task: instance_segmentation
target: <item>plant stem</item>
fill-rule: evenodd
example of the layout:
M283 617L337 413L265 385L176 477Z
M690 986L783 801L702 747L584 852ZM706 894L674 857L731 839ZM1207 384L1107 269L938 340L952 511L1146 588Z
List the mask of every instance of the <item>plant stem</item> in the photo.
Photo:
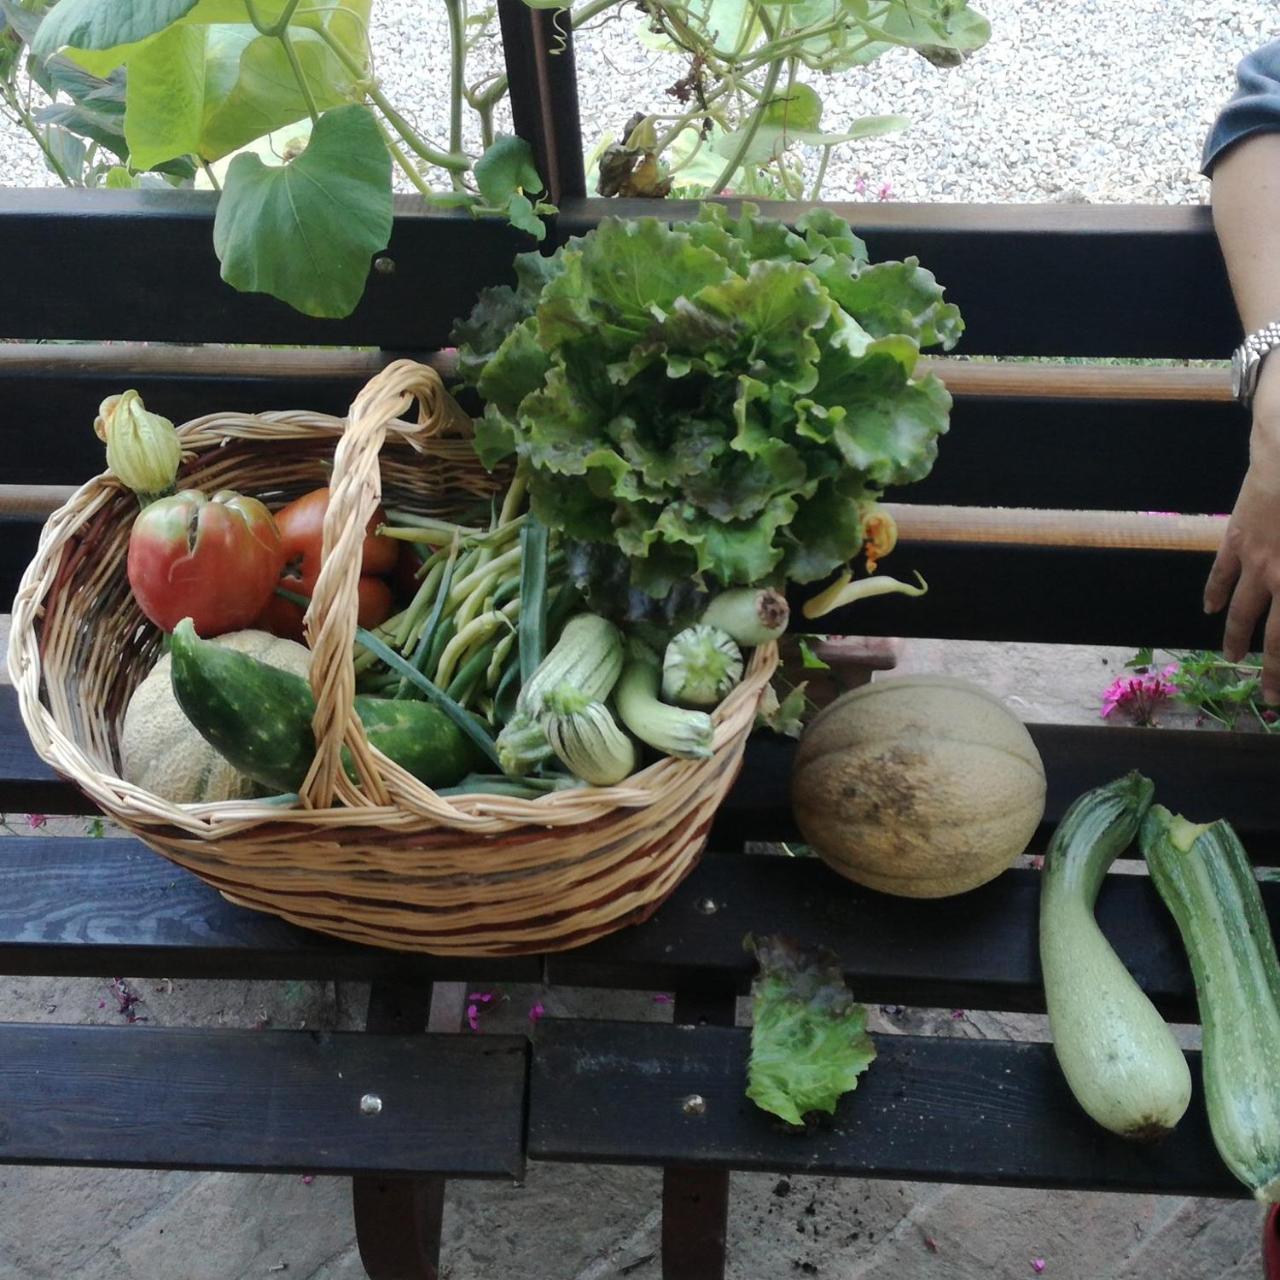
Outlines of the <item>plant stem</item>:
M452 153L462 153L462 116L466 53L464 0L445 0L449 28L451 56L450 61L450 105L449 148ZM461 172L451 169L451 181L455 190L464 190Z
M306 105L313 126L319 122L319 114L313 94L287 29L282 29L276 34L284 50Z
M220 191L221 187L211 167L206 160L201 157L198 161L212 187L216 191Z
M828 166L832 149L831 145L822 147L822 154L814 183L808 198L810 202L818 202Z
M382 122L378 121L378 126L390 154L421 195L431 197L434 193L398 145L390 132Z
M770 67L765 83L761 99L751 114L749 122L742 131L737 145L727 164L714 184L709 194L713 196L720 194L743 163L759 128L766 108L779 79L783 63L779 60Z
M371 82L365 84L366 93L400 135L412 151L427 162L450 172L465 172L471 165L470 158L460 153L448 153L426 143L392 105L376 84ZM352 76L363 83L367 78L365 70L356 63L341 44L322 24L314 29Z

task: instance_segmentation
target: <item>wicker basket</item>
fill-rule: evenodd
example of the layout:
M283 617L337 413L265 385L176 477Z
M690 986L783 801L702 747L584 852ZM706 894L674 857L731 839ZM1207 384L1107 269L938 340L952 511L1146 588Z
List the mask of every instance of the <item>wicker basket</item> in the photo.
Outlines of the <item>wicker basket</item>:
M773 644L757 648L743 681L715 712L714 756L706 761L663 759L614 787L552 793L531 801L480 795L443 798L371 747L352 709L352 659L362 532L385 490L389 505L452 518L502 486L481 467L470 444L470 422L430 368L400 360L375 377L358 396L347 420L305 412L210 415L182 426L184 488L232 488L261 497L273 508L326 481L333 491L324 529L324 562L306 624L312 655L310 679L316 698L317 758L293 809L255 800L185 805L172 804L120 779L115 744L127 699L155 659L160 638L133 603L124 572L128 533L137 508L133 494L107 473L87 483L48 521L14 603L9 660L25 723L41 758L77 784L109 817L237 902L344 939L395 949L457 955L516 954L572 948L647 917L697 863L715 812L738 772L755 711L778 658ZM354 785L340 766L342 746L349 748L361 781ZM417 426L399 419L417 399Z

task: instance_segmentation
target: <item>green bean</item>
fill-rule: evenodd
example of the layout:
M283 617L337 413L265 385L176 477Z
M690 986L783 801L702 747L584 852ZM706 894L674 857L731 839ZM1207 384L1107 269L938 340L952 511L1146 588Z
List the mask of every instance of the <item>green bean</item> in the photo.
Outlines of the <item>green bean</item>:
M476 685L490 663L493 653L497 646L497 640L491 640L476 649L458 669L446 690L447 694L465 705L467 700L463 695Z
M501 678L506 661L515 645L518 638L516 632L510 632L496 641L493 655L485 675L485 685L487 689L494 689Z
M427 654L421 668L424 673L429 672L433 673L437 671L441 657L447 646L453 639L456 628L454 618L445 618L436 631L430 650Z
M449 681L456 665L466 652L478 643L485 643L499 627L511 625L511 617L519 609L518 599L509 603L503 610L487 612L464 624L457 631L441 656L437 665L432 668L433 677L439 683L444 684Z
M459 543L456 536L445 564L432 611L410 657L413 666L420 671L429 662L431 651L436 639L449 588L457 563ZM403 679L394 697L399 698L408 697L408 685Z

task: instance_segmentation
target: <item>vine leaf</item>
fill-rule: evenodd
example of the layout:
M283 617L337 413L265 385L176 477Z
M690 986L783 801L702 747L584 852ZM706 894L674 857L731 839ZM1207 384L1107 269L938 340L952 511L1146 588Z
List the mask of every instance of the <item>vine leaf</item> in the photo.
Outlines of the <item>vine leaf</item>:
M213 235L224 281L243 292L266 292L310 316L339 319L352 313L363 292L372 255L387 246L392 226L391 160L374 117L366 107L352 104L334 108L321 116L303 153L283 166L268 166L252 153L240 154L230 164L216 215Z
M541 241L546 235L545 226L538 217L529 194L536 195L545 188L538 172L531 147L524 139L501 134L486 150L474 165L474 177L482 198L488 207L505 212L511 223Z

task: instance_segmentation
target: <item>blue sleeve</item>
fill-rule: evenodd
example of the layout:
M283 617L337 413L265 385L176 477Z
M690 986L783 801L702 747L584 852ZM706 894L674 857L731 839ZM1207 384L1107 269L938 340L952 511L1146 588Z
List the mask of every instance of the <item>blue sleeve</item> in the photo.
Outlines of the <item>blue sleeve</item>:
M1237 69L1238 90L1220 112L1206 140L1202 155L1201 171L1207 176L1211 175L1214 164L1231 145L1252 134L1268 131L1280 131L1280 39L1262 47L1242 60Z

